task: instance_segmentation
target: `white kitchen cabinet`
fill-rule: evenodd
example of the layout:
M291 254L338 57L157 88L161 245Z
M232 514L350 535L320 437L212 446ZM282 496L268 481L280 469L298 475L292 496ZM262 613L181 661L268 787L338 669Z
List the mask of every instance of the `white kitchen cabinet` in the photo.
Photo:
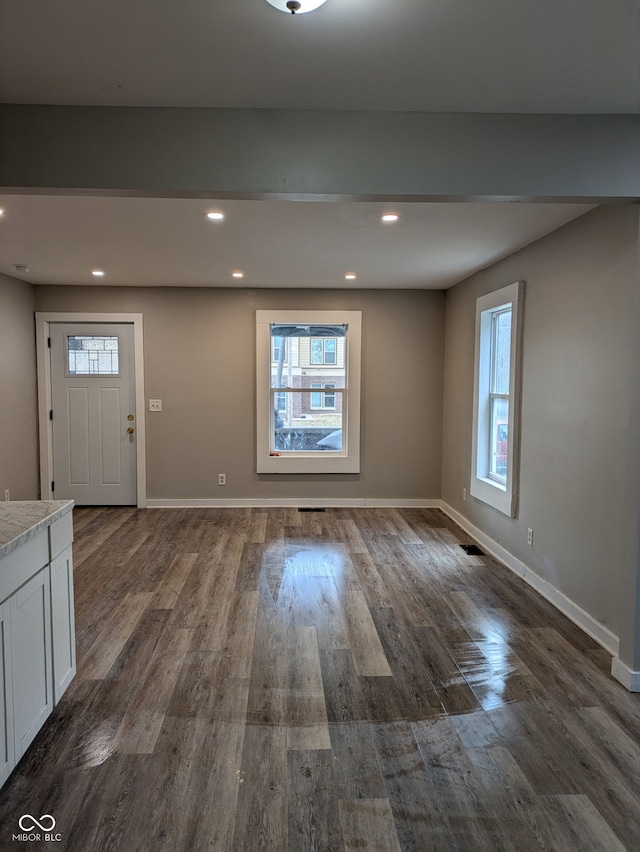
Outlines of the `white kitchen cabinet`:
M50 580L49 569L46 565L15 593L9 600L9 617L13 682L14 741L17 761L23 755L53 709L53 691L51 625Z
M4 784L11 772L15 764L15 754L13 716L12 652L11 637L9 626L9 603L2 603L0 607L0 787Z
M76 669L73 582L71 501L28 501L23 503L0 504L0 786L4 783L39 731L73 678Z
M50 562L52 643L54 690L54 704L59 701L76 673L76 657L72 549L69 545Z

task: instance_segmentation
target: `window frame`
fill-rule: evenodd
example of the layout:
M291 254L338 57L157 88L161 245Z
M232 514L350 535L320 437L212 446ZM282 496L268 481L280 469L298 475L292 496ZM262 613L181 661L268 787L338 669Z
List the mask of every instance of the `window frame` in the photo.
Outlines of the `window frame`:
M478 298L476 304L474 382L472 446L472 463L470 485L470 495L510 517L517 517L520 431L521 352L524 281L519 281ZM511 328L508 394L494 392L494 373L495 319L500 312L511 309ZM491 471L491 454L494 443L492 409L495 399L508 399L507 427L508 433L506 477L501 477Z
M360 473L360 416L361 350L361 333L362 315L361 311L256 310L256 473ZM273 431L273 413L271 409L271 324L318 325L347 325L348 329L345 338L345 388L341 389L342 397L343 437L341 450L303 451L280 451L272 456L271 439ZM313 391L323 393L322 389Z

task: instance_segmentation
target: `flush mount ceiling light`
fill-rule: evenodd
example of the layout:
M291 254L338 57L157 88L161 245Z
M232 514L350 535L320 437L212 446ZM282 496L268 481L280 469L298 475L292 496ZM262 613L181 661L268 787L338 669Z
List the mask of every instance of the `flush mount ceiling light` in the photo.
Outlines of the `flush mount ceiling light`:
M98 269L94 269L91 273L94 277L104 277L105 273L103 270Z
M206 214L208 219L215 221L221 221L225 218L223 213L219 211L211 211Z
M268 3L278 10L292 14L303 14L314 10L318 8L326 2L326 0L267 0Z

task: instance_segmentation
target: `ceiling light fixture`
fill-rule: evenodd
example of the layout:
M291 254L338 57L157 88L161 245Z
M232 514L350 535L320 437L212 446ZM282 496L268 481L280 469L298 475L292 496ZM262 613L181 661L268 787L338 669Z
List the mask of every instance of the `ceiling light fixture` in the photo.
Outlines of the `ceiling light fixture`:
M103 277L106 273L102 270L98 269L94 269L91 274L96 277Z
M287 12L293 15L298 14L303 14L314 10L318 8L326 2L326 0L267 0L267 2L275 8L284 12Z
M244 274L243 272L239 271L234 271L231 276L238 279L243 278Z
M399 217L398 214L392 213L388 213L381 216L381 222L389 223L398 221Z
M357 275L354 273L347 273L343 276L348 280L352 280L356 279Z
M215 221L220 221L225 218L223 213L219 211L211 211L206 214L208 219Z

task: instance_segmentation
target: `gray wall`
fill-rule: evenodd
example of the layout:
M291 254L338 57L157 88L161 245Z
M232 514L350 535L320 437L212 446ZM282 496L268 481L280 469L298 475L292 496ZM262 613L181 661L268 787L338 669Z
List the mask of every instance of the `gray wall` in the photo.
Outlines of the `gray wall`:
M444 421L442 499L620 637L627 663L632 663L637 569L639 451L637 436L638 375L632 371L638 318L638 207L600 208L446 292ZM470 497L463 503L462 490L469 487L473 382L475 298L481 295L520 279L526 280L523 345L521 444L519 518L510 519ZM527 527L534 529L534 547L527 547Z
M439 498L441 465L444 293L431 291L300 291L160 288L56 287L38 286L35 293L38 311L70 311L143 312L144 330L146 397L163 399L163 413L147 413L148 498L192 498L378 498L416 499ZM357 475L256 475L255 470L255 309L350 309L363 311L363 353L361 474ZM227 473L227 487L217 486L217 472Z
M11 187L106 191L215 197L222 194L281 197L337 197L456 198L483 197L558 199L637 198L640 194L640 175L637 168L640 133L640 115L530 115L254 109L212 109L18 105L0 105L3 147L0 162L0 186Z
M35 353L34 308L34 289L32 285L0 274L0 499L4 499L5 490L9 488L11 500L37 499L39 495L38 473L36 363Z

